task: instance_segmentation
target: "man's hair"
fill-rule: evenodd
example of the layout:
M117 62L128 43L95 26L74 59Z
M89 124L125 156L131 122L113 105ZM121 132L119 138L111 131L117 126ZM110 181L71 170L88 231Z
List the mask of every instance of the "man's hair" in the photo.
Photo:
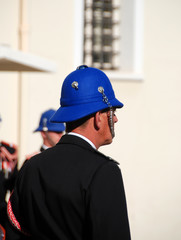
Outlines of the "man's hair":
M92 116L96 115L94 114L96 113L92 114L82 118L75 121L69 122L66 123L66 131L67 133L72 131L78 127L82 126L80 127L84 128L87 124L87 122Z
M86 126L87 122L91 117L95 116L96 113L94 113L92 114L82 118L75 121L69 122L66 123L66 131L67 133L72 131L76 128L81 126L83 128ZM103 112L101 113L109 111L110 108L106 108L100 111Z

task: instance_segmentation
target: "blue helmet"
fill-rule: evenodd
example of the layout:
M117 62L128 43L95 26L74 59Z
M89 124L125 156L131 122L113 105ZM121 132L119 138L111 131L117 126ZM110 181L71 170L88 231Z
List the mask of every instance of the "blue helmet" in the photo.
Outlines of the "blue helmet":
M61 93L60 104L60 108L56 112L51 119L52 122L69 122L77 120L96 112L110 107L120 108L123 107L123 104L115 98L115 95L110 81L106 74L100 70L95 68L89 67L82 65L75 70L66 77L63 83Z
M52 116L56 111L52 109L48 110L42 113L39 124L38 128L34 130L34 132L41 131L46 131L59 132L63 132L65 129L65 125L62 123L54 123L50 122L50 119Z

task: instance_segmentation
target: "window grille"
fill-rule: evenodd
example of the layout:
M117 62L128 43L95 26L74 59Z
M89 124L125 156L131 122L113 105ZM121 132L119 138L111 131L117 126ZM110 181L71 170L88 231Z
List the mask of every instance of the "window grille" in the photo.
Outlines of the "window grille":
M107 70L118 69L120 64L119 62L120 52L120 1L112 0L84 0L84 54L83 59L84 57L84 63L90 66L99 68Z

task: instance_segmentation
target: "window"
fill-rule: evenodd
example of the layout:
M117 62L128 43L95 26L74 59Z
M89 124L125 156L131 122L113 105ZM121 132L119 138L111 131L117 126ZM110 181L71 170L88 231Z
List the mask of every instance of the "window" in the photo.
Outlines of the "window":
M105 69L115 69L119 68L118 59L120 53L119 42L120 38L119 33L120 35L119 27L120 23L119 19L120 15L120 5L116 4L116 0L84 0L84 35L83 62L88 65L94 67Z
M142 69L143 25L143 0L75 0L76 3L75 8L76 12L75 17L76 30L75 35L75 65L86 64L89 66L95 67L105 70L113 79L124 79L139 80L143 78L142 73Z

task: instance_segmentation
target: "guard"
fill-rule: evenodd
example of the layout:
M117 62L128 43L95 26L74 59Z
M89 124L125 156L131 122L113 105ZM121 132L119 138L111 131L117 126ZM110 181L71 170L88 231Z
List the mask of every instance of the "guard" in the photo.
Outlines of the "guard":
M56 111L53 109L49 109L45 111L41 114L41 115L38 127L34 130L34 133L38 132L41 134L42 140L42 144L39 151L33 153L26 156L26 160L28 160L33 156L55 145L60 139L63 135L65 130L65 126L64 123L54 123L50 122L50 118L54 115Z
M111 144L115 135L114 130L114 126L118 121L115 112L117 108L122 108L123 104L116 98L110 81L106 75L101 70L83 65L79 67L65 78L62 86L60 103L61 105L51 119L52 122L66 122L66 134L62 137L57 145L33 157L22 168L18 177L14 191L8 203L8 214L11 225L11 229L7 231L8 239L12 239L9 234L15 234L14 239L37 239L46 240L50 239L73 240L131 240L130 234L125 194L121 172L117 162L98 151L99 147L104 145Z

